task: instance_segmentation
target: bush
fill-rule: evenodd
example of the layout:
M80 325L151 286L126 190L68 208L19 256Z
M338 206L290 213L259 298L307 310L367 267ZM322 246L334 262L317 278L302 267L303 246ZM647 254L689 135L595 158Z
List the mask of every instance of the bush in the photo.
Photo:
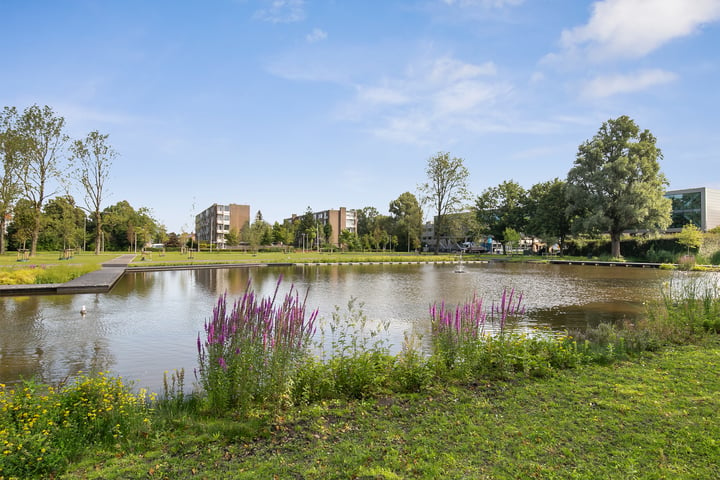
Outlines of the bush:
M720 265L720 250L717 251L711 255L710 259L710 263L713 265Z

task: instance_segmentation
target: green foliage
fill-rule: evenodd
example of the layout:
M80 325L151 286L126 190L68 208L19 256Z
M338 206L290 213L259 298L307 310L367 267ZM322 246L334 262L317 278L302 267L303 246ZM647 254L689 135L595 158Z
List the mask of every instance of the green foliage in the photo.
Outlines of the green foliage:
M680 277L663 285L661 299L657 304L653 304L648 314L650 320L649 327L661 332L662 336L666 341L676 343L686 343L694 341L708 333L720 333L720 291L713 276L695 276L687 278Z
M507 242L503 235L508 227L518 232L524 231L528 221L527 211L528 194L519 184L512 181L505 181L496 187L488 188L477 197L475 206L477 219L482 231L490 235L495 239L503 243Z
M417 198L411 192L405 192L390 203L389 208L394 223L393 230L398 239L398 246L400 250L415 250L421 248L421 241L423 213Z
M152 399L147 397L144 391L134 393L118 379L101 374L80 377L73 384L55 388L25 380L16 390L0 384L0 478L47 478L64 469L68 463L92 445L114 446L129 445L148 433L151 427L149 403Z
M565 240L571 231L571 223L568 213L567 184L563 181L556 178L554 180L533 185L527 193L527 213L528 223L524 233L544 239L549 246L558 241L563 252Z
M717 250L719 251L714 252L710 258L710 263L713 265L720 265L720 250Z
M334 387L336 393L346 398L362 398L376 394L385 387L394 361L389 354L389 346L387 340L383 335L389 327L388 323L370 327L366 316L362 310L362 303L358 304L354 297L348 301L346 313L336 307L328 326L321 326L321 336L324 343L329 340L329 351L323 354L328 364Z
M683 226L682 231L677 236L677 243L686 247L689 255L690 250L697 250L702 246L703 240L703 235L701 230L697 226L690 224Z
M670 223L671 201L663 196L667 180L660 170L658 159L663 158L660 150L656 145L656 138L647 130L642 131L627 115L605 121L596 135L579 146L574 166L568 173L568 198L571 204L575 231L587 233L609 232L612 240L612 256L621 258L620 239L623 231L631 229L647 229L666 228Z
M430 204L435 216L435 254L439 253L440 245L440 235L445 229L444 223L447 215L461 210L469 197L467 186L469 172L465 166L462 158L452 157L446 152L439 152L428 160L426 169L427 181L418 187L422 195L422 202Z

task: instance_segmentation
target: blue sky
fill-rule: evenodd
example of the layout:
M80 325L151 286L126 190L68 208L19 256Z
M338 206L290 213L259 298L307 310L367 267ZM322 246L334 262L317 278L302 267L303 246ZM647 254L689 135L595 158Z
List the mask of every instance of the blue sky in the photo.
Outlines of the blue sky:
M78 139L94 129L106 134L120 155L113 165L105 206L127 199L136 208L148 206L169 231L193 230L194 214L214 203L249 203L253 216L259 209L270 223L312 209L375 207L386 215L389 202L423 182L428 158L443 150L463 159L470 172L470 189L475 195L510 178L527 188L538 182L565 177L582 142L594 136L603 121L626 114L656 136L665 158L660 163L672 189L702 186L720 188L718 140L720 130L720 0L364 0L216 0L208 1L64 0L40 1L6 0L0 5L4 40L1 48L0 106L49 105L67 121L69 136Z

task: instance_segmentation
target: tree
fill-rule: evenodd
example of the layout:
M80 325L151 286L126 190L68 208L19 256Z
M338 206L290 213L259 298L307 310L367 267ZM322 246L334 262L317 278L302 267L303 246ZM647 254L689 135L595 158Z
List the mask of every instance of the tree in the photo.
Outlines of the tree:
M295 232L296 237L295 242L297 246L301 246L306 249L311 248L316 237L317 233L317 222L314 214L310 206L308 206L304 215L299 220Z
M8 220L11 218L13 206L21 192L21 186L19 180L21 161L18 151L20 147L19 140L16 130L17 112L14 107L5 107L0 116L0 158L2 162L2 176L0 180L0 255L4 254L6 250L5 234Z
M688 255L690 254L690 249L699 249L703 243L703 234L699 227L692 224L688 224L683 227L681 231L677 236L677 243L688 248L687 249Z
M416 196L409 192L404 192L397 199L392 201L389 206L389 211L393 217L395 225L394 231L398 239L398 243L401 247L407 247L408 251L411 249L416 249L420 247L420 240L422 229L422 221L423 219L422 210Z
M435 214L435 254L439 254L440 244L440 236L444 226L446 215L461 210L468 198L467 182L469 173L462 158L451 157L445 152L439 152L428 160L426 172L429 181L419 186L419 190L422 194L422 201L431 203Z
M521 238L521 234L511 227L506 227L503 233L504 245L509 245L511 253L514 245L518 244Z
M282 224L276 221L272 226L271 237L271 241L277 244L288 245L292 244L294 236L294 231L292 225L292 223Z
M253 223L245 226L242 232L242 237L250 246L253 250L257 250L261 244L271 236L271 228L269 224L264 221L261 211L258 211Z
M233 228L226 233L224 238L225 240L225 244L228 246L236 246L239 244L240 240L240 233L237 229Z
M667 180L660 170L659 161L662 157L661 151L656 145L656 140L649 130L641 131L634 121L625 115L604 122L596 135L579 146L573 168L568 172L568 199L570 203L570 212L578 216L573 225L577 231L591 232L596 231L609 232L612 246L611 256L621 258L620 239L623 231L633 229L662 229L670 225L671 201L664 197Z
M178 248L180 245L180 239L177 233L175 232L171 232L168 234L168 238L166 242L165 241L165 246L169 248Z
M86 207L93 217L95 230L95 254L99 255L100 249L102 226L101 206L104 196L105 184L109 176L112 161L117 157L117 153L106 142L109 135L102 135L97 131L91 131L84 140L77 140L73 142L70 148L74 159L77 163L76 168L76 175L79 179L84 189Z
M137 211L126 201L121 201L116 204L105 208L102 214L104 221L104 230L108 235L106 242L108 249L119 251L137 247L137 242L140 242L140 247L149 242L161 232L162 228L153 217L151 211L145 207L140 207Z
M482 192L476 200L476 215L482 231L490 235L505 246L506 242L505 233L508 228L521 233L527 225L527 193L524 188L514 181L510 180L502 183L496 187L489 188Z
M567 237L571 231L571 223L568 213L567 184L563 181L556 178L554 180L533 185L528 192L527 199L527 213L528 223L526 233L544 239L549 248L555 242L559 243L561 254Z
M43 226L38 242L39 245L42 250L58 250L78 247L82 242L84 231L84 225L85 215L84 211L76 206L75 201L72 196L67 195L65 196L58 196L48 201L44 207Z
M378 210L375 207L369 206L356 211L357 219L357 230L358 236L363 237L361 236L372 234L375 227L375 219L380 215Z
M20 152L22 160L21 179L24 195L31 201L34 224L31 243L31 255L35 255L37 248L37 243L41 227L41 218L42 208L46 199L54 195L54 191L49 191L51 180L60 178L61 170L60 163L67 137L63 132L65 121L63 117L56 116L52 109L47 106L41 108L34 105L25 109L23 113L18 119L17 131L21 139L22 145Z
M323 225L323 234L325 241L325 243L330 244L332 239L333 232L332 225L328 222Z
M32 234L35 222L32 203L28 199L20 198L16 203L13 209L13 217L12 221L8 226L8 243L10 248L21 248L25 249L27 241L32 238Z

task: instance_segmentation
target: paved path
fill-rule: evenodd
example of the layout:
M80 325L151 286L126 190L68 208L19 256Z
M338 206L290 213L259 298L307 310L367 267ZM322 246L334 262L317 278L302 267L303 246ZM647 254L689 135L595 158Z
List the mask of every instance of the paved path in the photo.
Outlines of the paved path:
M125 254L117 257L102 264L100 269L89 273L65 283L55 284L11 285L0 285L0 296L15 296L33 294L65 294L88 293L101 293L108 292L123 275L128 265L135 258L135 254Z

